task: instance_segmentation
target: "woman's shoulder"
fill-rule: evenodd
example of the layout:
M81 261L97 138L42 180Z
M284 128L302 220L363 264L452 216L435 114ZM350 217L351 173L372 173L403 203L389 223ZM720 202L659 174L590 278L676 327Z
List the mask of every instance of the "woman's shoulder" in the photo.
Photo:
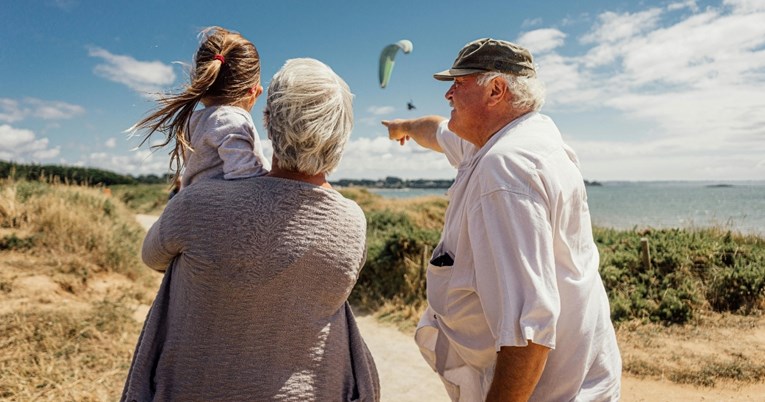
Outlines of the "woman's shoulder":
M353 215L356 218L361 220L366 221L365 215L363 211L359 205L354 201L345 197L338 192L335 193L341 198L341 202L344 204L347 209L349 214Z

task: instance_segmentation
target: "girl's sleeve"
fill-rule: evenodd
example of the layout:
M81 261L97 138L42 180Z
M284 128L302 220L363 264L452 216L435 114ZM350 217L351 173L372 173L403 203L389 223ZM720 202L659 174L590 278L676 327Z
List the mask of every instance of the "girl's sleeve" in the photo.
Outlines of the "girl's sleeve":
M258 176L268 173L270 165L263 155L262 147L258 138L256 130L248 124L243 124L236 131L225 136L222 142L218 147L218 153L223 163L224 179L228 180L233 179Z

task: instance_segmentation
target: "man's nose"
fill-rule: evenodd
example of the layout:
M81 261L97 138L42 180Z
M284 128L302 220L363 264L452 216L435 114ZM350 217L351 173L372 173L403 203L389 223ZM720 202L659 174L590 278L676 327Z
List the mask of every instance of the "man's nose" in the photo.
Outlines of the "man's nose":
M454 85L453 85L449 87L449 88L445 94L446 95L444 95L447 100L451 100L453 91Z

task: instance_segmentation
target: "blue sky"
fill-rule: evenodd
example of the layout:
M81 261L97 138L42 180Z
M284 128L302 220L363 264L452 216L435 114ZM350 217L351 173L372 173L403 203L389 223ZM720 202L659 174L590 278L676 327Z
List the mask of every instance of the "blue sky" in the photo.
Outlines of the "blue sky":
M765 0L586 1L486 2L470 8L462 1L277 1L141 1L30 0L4 2L0 22L0 159L28 163L57 163L97 167L130 174L164 173L167 169L167 152L136 148L137 138L128 139L124 131L153 107L151 94L180 88L187 78L179 62L190 63L198 44L197 33L206 26L217 25L236 30L255 43L262 56L263 87L288 58L313 57L329 65L348 82L353 92L356 124L343 161L331 178L452 178L455 173L443 156L389 141L380 119L436 114L447 116L450 110L443 96L449 85L432 79L432 73L448 68L463 44L483 36L512 40L530 48L547 89L547 101L542 110L557 122L565 140L578 152L584 176L592 180L765 180ZM404 38L415 44L411 54L397 56L392 81L382 90L377 81L378 56L384 46ZM259 100L252 113L262 140L266 137L261 121L264 99ZM405 106L410 99L418 108L410 112Z

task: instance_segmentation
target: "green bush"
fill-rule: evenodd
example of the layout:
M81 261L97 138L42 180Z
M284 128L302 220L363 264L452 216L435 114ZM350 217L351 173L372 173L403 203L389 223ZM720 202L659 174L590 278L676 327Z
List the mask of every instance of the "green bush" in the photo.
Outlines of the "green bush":
M612 320L616 323L635 319L671 325L691 322L704 310L742 314L756 313L765 307L765 240L756 236L745 236L716 229L656 229L624 231L594 227L594 237L600 253L600 272L610 300ZM440 230L423 228L423 223L434 220L433 212L445 207L442 200L420 205L407 205L406 209L393 210L398 205L394 202L382 203L371 194L357 193L368 220L367 244L368 252L367 260L351 299L355 305L387 314L425 307L425 265L423 259L423 249L427 250L427 258L439 239ZM642 258L641 238L648 239L650 263L645 265Z
M14 233L12 233L1 238L0 239L0 250L19 250L19 251L31 249L35 246L34 237L19 237Z
M416 228L405 213L385 210L367 212L368 227L367 232L367 259L350 300L374 311L391 300L406 304L416 304L423 303L425 299L425 268L422 260L424 251L432 250L438 241L440 235L439 231ZM429 258L431 254L427 253L424 258Z
M601 256L600 272L610 299L612 318L615 322L634 319L643 319L666 324L683 324L693 319L700 309L709 309L717 311L750 314L762 308L765 297L765 240L754 236L743 236L721 231L715 228L686 230L672 229L634 231L619 231L611 229L595 228L594 234ZM641 237L649 240L650 264L645 267L641 257Z
M133 211L137 213L148 214L160 214L167 202L170 189L169 184L137 184L135 185L117 185L110 187L112 192L113 196L121 201Z
M714 311L729 311L748 314L759 308L765 296L765 265L750 263L748 264L716 269L707 292L707 299Z

